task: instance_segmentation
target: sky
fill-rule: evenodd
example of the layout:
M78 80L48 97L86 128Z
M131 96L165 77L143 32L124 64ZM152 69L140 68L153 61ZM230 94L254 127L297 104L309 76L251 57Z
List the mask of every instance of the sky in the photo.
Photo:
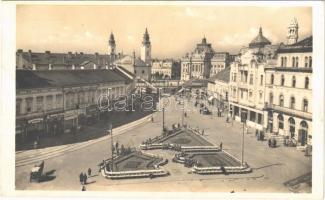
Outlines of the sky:
M30 5L17 5L16 12L16 47L25 51L30 49L34 52L43 52L47 50L54 52L76 52L93 53L98 52L103 54L108 52L109 33L113 32L116 40L117 51L126 54L131 54L134 50L139 56L143 33L148 27L152 48L152 58L179 58L194 50L196 44L201 42L204 35L216 51L227 51L234 54L238 53L241 47L246 46L258 33L259 26L263 27L263 34L274 44L286 41L287 28L293 18L297 18L299 25L299 40L312 35L312 7L291 7L287 6L281 7L273 7L215 6L173 5L130 5L126 6L116 5Z

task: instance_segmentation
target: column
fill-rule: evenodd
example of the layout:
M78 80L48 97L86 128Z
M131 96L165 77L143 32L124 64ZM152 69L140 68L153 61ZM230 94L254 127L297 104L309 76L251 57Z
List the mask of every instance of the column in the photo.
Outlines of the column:
M278 127L279 127L278 120L278 113L273 112L273 131L274 133L278 133L279 132Z

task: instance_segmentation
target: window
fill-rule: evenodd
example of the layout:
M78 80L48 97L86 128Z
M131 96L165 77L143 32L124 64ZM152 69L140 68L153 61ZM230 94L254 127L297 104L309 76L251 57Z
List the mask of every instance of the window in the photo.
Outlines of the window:
M146 71L142 70L142 74L146 73L144 72Z
M39 97L37 97L37 107L36 108L38 112L42 111L43 109L43 97L41 96Z
M291 97L290 102L290 107L291 109L295 109L295 98L293 97Z
M273 105L273 95L272 91L269 95L269 104L272 105Z
M271 78L270 83L272 86L274 83L274 76L275 75L271 74Z
M249 97L252 98L252 91L249 92Z
M26 101L26 110L27 114L28 112L32 112L33 100L33 98L27 98Z
M284 96L281 94L279 98L279 104L282 108L284 105Z
M299 65L299 58L297 56L295 60L296 62L295 63L295 67L298 67Z
M302 109L304 112L308 112L308 101L309 100L305 99L303 101L303 108Z
M57 94L56 97L56 103L57 107L61 107L62 103L62 95L61 94Z
M285 58L281 57L281 67L284 67L284 59Z
M307 76L305 79L305 89L308 89L309 87L309 78Z
M285 80L284 75L281 75L281 86L284 86L285 82Z
M312 57L310 55L309 60L309 68L313 67L312 66Z
M135 69L135 74L137 74L137 71Z
M292 67L295 67L295 62L296 64L295 58L294 56L292 59Z
M304 67L307 68L309 64L309 60L307 56L306 55L305 60Z
M16 102L16 115L20 115L21 113L21 104L22 100L21 99L17 99Z
M243 100L243 90L239 90L241 91L241 97Z
M234 73L234 82L236 82L236 73Z
M287 65L287 57L284 57L284 67L288 66Z
M263 85L263 75L261 75L260 78L260 85Z
M278 116L278 127L279 129L283 129L284 125L284 121L283 123L284 120L282 115L280 113Z
M46 102L47 110L51 110L53 107L53 99L52 95L48 95L47 97L46 95Z
M292 78L292 87L296 87L296 77L294 75Z
M261 92L259 92L259 97L261 101L262 99L262 97L263 93Z
M250 74L250 83L249 81L250 85L253 85L253 74Z

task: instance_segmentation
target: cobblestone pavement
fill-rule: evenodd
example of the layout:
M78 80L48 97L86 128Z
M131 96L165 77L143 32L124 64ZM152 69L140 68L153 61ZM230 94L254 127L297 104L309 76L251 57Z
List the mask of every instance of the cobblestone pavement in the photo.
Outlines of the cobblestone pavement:
M90 166L95 174L90 179L92 183L87 185L87 190L122 191L158 191L163 192L168 191L175 192L179 191L204 192L204 191L215 192L311 192L311 187L304 185L303 189L294 191L284 185L284 183L311 172L311 157L305 157L303 153L293 148L280 146L276 148L269 148L265 142L257 141L254 134L245 134L245 149L244 160L253 168L253 172L249 174L237 175L203 175L189 174L190 169L176 163L170 162L164 167L172 174L166 177L150 179L146 178L140 179L112 180L108 180L97 174L98 168L98 164L105 158L110 157L110 140L105 140L70 153L46 160L45 165L45 172L55 170L52 180L45 181L40 183L29 183L29 173L32 165L16 167L16 189L45 190L80 190L79 176L80 172L85 172ZM205 130L205 138L214 144L219 145L221 141L225 150L239 159L241 159L242 126L239 122L227 123L225 117L217 117L209 115L202 115L195 111L186 111L188 117L185 118L185 122L192 127L198 127ZM126 146L137 146L144 140L149 137L153 137L159 135L162 129L162 112L157 111L154 115L154 123L149 122L123 134L117 136L113 139ZM171 104L166 109L165 115L166 125L170 126L174 123L181 122L181 105ZM160 155L170 160L175 153L171 151L154 150L149 152ZM174 101L172 96L169 101Z

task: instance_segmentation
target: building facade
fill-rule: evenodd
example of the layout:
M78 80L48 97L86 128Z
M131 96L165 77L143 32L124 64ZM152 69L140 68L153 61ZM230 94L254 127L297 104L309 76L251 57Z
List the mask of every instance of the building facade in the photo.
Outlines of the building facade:
M187 53L181 60L181 80L185 81L193 78L200 79L208 78L213 75L220 71L229 65L229 54L225 52L215 52L212 47L211 43L207 43L205 36L200 43L196 45L196 47L192 53Z
M100 117L100 113L108 111L107 109L100 109L99 105L104 105L100 108L107 106L108 99L113 101L118 95L123 95L130 94L134 87L134 81L117 69L108 69L100 70L54 70L50 71L32 70L16 70L16 137L19 143L28 140L33 140L38 137L45 135L53 136L76 130L81 124L90 122L96 120Z
M265 84L265 74L264 70L270 60L275 59L278 45L271 45L271 42L263 36L262 28L260 28L258 35L252 40L248 47L241 49L239 54L231 65L229 91L229 104L231 117L236 120L240 120L242 112L247 114L247 125L261 131L263 130L264 124L267 120L264 115Z
M312 37L309 37L301 41L292 44L289 40L287 45L282 46L277 50L278 57L275 63L265 68L266 80L266 111L265 113L268 117L268 122L266 126L267 130L272 133L281 135L297 141L297 145L304 146L311 143L312 139L312 58Z
M208 99L214 106L223 109L228 109L229 101L229 91L230 71L230 67L227 67L219 72L208 79L207 92L209 96Z
M152 67L151 71L152 75L152 79L156 80L163 79L171 79L176 80L174 79L179 79L180 75L180 62L176 61L172 60L174 59L170 59L160 60L156 59L152 61Z

